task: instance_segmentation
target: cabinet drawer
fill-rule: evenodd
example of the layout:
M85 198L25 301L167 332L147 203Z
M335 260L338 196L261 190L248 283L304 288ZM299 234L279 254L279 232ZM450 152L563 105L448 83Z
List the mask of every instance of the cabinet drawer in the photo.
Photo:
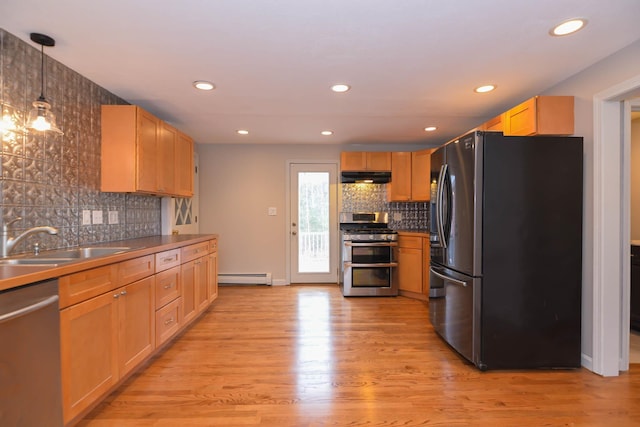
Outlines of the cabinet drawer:
M423 245L422 241L422 237L412 236L408 236L398 235L398 246L405 248L422 249Z
M180 297L156 311L156 347L159 346L175 334L180 329Z
M191 261L195 259L203 256L209 252L209 241L191 245L181 248L181 262L184 263Z
M60 307L61 309L99 295L114 289L118 287L118 263L96 268L75 273L65 276L59 277L59 287Z
M209 253L217 252L218 247L217 243L217 239L214 239L209 241Z
M155 271L158 272L163 271L176 266L180 265L180 249L175 249L173 250L166 251L155 254Z
M149 255L125 261L118 264L118 282L119 286L125 285L133 282L148 276L154 274L155 270L155 259L154 255Z
M156 274L155 308L158 309L180 296L180 267L177 266Z

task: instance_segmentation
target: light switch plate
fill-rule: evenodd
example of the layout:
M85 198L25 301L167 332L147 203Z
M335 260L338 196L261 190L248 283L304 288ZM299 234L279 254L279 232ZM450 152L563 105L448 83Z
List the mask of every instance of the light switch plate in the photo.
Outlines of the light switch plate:
M109 211L108 214L108 224L117 224L119 223L118 212L119 211Z
M273 216L277 215L277 211L276 207L269 207L268 210L268 214L269 216Z
M103 212L100 210L96 210L92 211L92 223L95 224L102 224L103 222Z
M91 211L89 210L83 210L82 213L82 225L91 225Z

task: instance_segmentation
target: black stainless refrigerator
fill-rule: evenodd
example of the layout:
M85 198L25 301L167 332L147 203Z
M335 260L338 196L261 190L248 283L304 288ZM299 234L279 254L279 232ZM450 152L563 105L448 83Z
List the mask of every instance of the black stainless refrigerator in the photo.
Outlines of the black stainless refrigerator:
M431 250L429 311L431 322L438 334L459 353L481 369L571 368L580 366L581 350L582 216L583 194L583 154L581 137L510 137L498 132L476 131L451 141L431 154L431 179L430 230Z

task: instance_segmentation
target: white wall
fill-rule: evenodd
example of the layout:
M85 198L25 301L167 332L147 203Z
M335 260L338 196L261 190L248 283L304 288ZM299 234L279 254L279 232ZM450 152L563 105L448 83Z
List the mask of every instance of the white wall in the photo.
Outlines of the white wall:
M585 208L584 215L583 269L582 318L582 353L588 357L593 357L593 279L591 275L593 261L594 223L594 212L593 201L594 187L593 164L594 160L593 137L593 114L594 108L593 99L596 94L628 80L640 74L640 42L636 42L613 54L543 93L547 95L575 95L575 134L584 137L584 204ZM620 189L611 189L611 191L620 191ZM616 282L611 286L620 286Z
M287 207L285 203L287 175L286 160L329 160L339 162L341 147L336 145L217 145L198 144L200 162L200 233L219 233L219 273L272 273L273 282L284 281L286 277L286 240L288 236L285 215ZM276 207L277 216L267 216L268 207Z
M630 211L631 220L630 229L631 233L630 240L640 240L640 118L632 120L631 129L631 171L631 182Z

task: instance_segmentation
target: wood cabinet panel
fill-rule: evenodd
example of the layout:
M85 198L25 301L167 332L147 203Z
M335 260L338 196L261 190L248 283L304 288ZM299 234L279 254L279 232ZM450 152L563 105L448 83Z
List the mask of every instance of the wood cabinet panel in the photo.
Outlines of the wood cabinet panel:
M164 122L160 122L159 129L159 133L157 145L156 173L157 185L156 184L157 191L163 194L177 194L175 183L177 172L175 167L167 167L174 164L175 160L178 130L172 126Z
M67 275L59 278L59 288L60 308L64 308L77 303L99 295L114 289L118 286L118 268L117 264L112 264Z
M218 296L218 255L216 251L209 254L209 259L208 284L209 288L208 295L209 303L212 303Z
M158 347L164 343L179 331L181 325L180 314L180 310L181 298L177 298L163 307L156 311L156 347Z
M341 152L341 158L340 171L391 171L392 163L390 152Z
M199 258L209 253L209 242L203 242L201 243L195 244L183 247L181 250L181 258L183 263Z
M199 313L205 310L209 305L209 261L210 263L209 254L194 261L196 272L195 276L196 286L196 300L197 312Z
M416 201L430 201L430 167L431 163L430 158L432 150L422 150L411 153L411 200Z
M154 193L159 192L158 183L158 145L160 121L156 117L138 107L137 112L137 130L136 147L137 151L136 186L138 191Z
M119 326L118 330L119 336L118 354L120 359L119 368L119 377L123 377L151 354L155 347L155 276L150 276L125 286L119 289L118 306Z
M159 309L168 303L174 300L180 296L180 287L181 283L180 272L180 265L156 274L156 280L155 287L156 285L155 298L155 308Z
M171 268L175 267L180 265L181 260L180 253L181 253L180 249L175 249L167 251L160 252L155 254L155 271L158 272Z
M118 263L118 285L124 285L151 275L155 272L155 255L149 255L137 258L136 258Z
M523 136L532 135L571 135L574 131L574 96L537 96L527 100L506 112L503 117L503 133L506 135Z
M412 156L411 152L393 152L391 155L391 182L387 186L387 197L389 201L411 201L411 193L412 163L411 165Z
M178 196L187 197L193 196L194 165L193 162L193 141L189 136L179 131L176 138L175 153L175 192Z
M117 306L111 293L106 293L60 311L61 353L61 365L64 421L68 422L88 407L97 399L111 388L118 381L117 339L118 319Z
M423 270L422 249L422 244L420 249L402 247L398 247L398 268L399 289L402 290L418 293L422 293Z
M182 264L181 267L181 282L182 320L185 325L197 316L197 309L198 305L196 291L196 270L195 259Z

